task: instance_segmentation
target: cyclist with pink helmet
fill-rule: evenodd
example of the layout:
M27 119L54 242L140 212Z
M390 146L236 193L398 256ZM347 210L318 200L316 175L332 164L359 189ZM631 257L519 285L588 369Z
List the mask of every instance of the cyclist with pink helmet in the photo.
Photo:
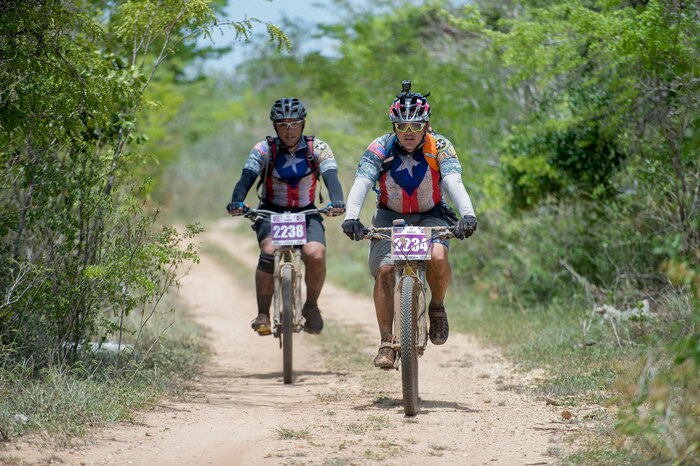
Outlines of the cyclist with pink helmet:
M353 185L347 197L346 214L342 227L344 233L353 240L361 240L365 228L359 219L362 206L368 193L373 186L377 194L377 207L371 223L376 227L389 227L395 219L404 218L409 225L430 226L447 226L458 225L457 236L461 239L471 236L478 226L471 200L462 182L461 166L452 143L445 137L432 131L430 124L431 108L425 95L411 92L411 81L402 81L402 91L393 101L388 112L394 130L373 140L362 156ZM393 337L393 262L391 258L391 246L389 240L372 240L369 252L369 269L375 279L374 300L381 341L374 365L381 368L392 368L396 355L391 346L383 343L391 342ZM443 302L451 276L451 270L448 260L448 241L438 241L433 245L432 258L427 265L427 279L431 292L429 308L429 339L435 345L445 344L449 334L449 326ZM461 218L457 217L454 212L444 201L443 190L448 193Z

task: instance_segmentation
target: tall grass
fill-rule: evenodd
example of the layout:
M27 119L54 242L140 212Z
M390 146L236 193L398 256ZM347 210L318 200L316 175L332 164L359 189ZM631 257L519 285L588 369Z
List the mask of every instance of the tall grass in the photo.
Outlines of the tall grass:
M10 441L28 433L36 433L60 443L68 443L98 427L114 421L132 421L135 412L153 404L165 396L181 396L209 353L205 343L203 330L192 323L181 308L169 297L162 307L174 306L171 311L156 313L145 327L141 327L141 318L136 315L130 316L126 326L129 330L125 339L125 344L133 344L133 351L121 353L119 366L116 365L116 354L107 351L96 352L92 358L70 368L56 365L47 367L35 373L31 363L0 367L0 438ZM140 328L142 331L137 342L136 337Z

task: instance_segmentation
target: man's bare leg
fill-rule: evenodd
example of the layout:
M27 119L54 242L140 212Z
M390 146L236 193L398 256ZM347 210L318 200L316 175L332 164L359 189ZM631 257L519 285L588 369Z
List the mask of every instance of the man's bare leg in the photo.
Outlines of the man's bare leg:
M445 343L449 335L449 326L446 313L444 307L444 298L451 279L451 269L448 259L448 250L443 244L435 243L433 247L431 260L428 262L426 276L431 292L431 299L429 307L429 313L430 323L429 336L432 343L438 345Z
M267 335L271 334L270 310L274 289L273 273L269 271L261 269L261 264L259 264L255 273L256 294L258 309L258 315L251 323L252 328L261 336ZM262 267L269 268L273 266L269 262L273 260L272 257L275 248L272 244L270 239L266 239L261 242L260 246L261 256L266 254L268 263Z
M305 266L306 302L306 304L316 306L325 280L326 274L325 254L326 252L325 246L321 243L313 241L306 244L302 249L302 256Z
M377 320L380 332L381 342L378 354L374 360L374 365L383 368L392 368L395 358L395 353L391 347L384 344L392 342L393 330L394 306L393 286L394 284L394 267L390 265L381 266L375 278L374 299Z
M426 276L431 292L431 304L435 304L442 305L452 275L450 265L448 261L448 251L446 247L439 243L434 243L431 255L432 259L428 262L427 267Z
M319 242L313 241L304 245L302 249L302 259L305 265L306 300L302 309L302 314L306 320L304 328L305 331L312 334L317 334L321 333L324 323L317 302L321 292L325 279L326 274L325 259L325 246Z

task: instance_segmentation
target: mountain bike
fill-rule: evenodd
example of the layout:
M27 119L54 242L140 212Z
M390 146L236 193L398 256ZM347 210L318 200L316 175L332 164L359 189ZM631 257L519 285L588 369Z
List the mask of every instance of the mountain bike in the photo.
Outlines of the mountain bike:
M301 247L307 242L306 227L306 215L321 213L327 214L329 208L315 209L309 209L295 213L286 212L282 213L259 209L247 208L244 216L254 222L260 219L269 219L271 224L271 234L272 244L279 247L274 250L273 284L274 282L272 331L273 336L280 339L280 345L283 355L283 380L286 385L292 383L293 377L293 334L303 331L305 319L302 315L302 268Z
M426 273L426 263L431 257L432 242L436 239L448 239L455 236L454 227L424 227L407 225L403 219L394 220L392 227L369 227L365 229L363 238L378 240L389 240L392 244L392 258L394 262L394 337L392 341L392 348L396 354L394 369L401 367L403 403L405 416L415 416L418 411L418 357L422 356L427 346L428 336L427 312L425 299Z

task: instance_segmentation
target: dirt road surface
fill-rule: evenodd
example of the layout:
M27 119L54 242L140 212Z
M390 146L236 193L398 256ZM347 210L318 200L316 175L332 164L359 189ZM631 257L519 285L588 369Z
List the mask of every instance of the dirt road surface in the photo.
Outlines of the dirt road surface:
M326 284L320 301L327 332L349 329L351 338L361 349L355 364L331 371L319 337L301 333L294 338L294 384L282 384L282 353L277 338L258 336L248 327L256 309L254 289L241 285L231 267L204 247L200 261L183 281L180 293L198 323L207 329L215 354L196 384L195 392L185 401L167 401L154 410L139 415L139 423L108 428L96 435L90 446L44 454L37 452L24 458L28 464L45 464L50 457L55 464L98 465L537 465L556 463L550 453L557 448L565 431L559 411L531 393L532 375L519 372L493 349L484 348L467 335L452 333L447 343L440 347L429 345L424 356L419 360L421 409L419 415L409 419L402 413L400 372L374 369L371 362L379 340L371 299ZM211 226L200 240L230 255L252 271L258 257L253 235L235 236L230 221Z

